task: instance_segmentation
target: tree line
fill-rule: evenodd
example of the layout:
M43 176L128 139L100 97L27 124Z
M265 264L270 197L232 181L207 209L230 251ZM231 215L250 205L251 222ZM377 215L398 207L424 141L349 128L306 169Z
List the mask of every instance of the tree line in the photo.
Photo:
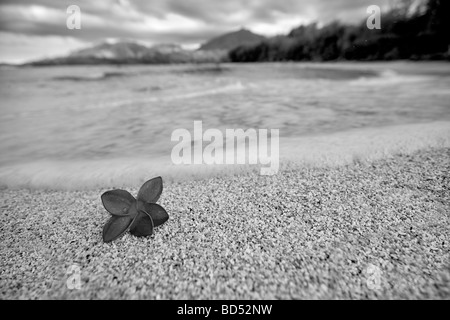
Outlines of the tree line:
M398 5L381 15L381 29L369 29L366 24L366 20L356 25L347 25L336 21L320 27L315 23L299 26L286 35L273 37L254 45L245 45L237 47L229 52L229 59L233 62L305 61L360 60L366 61L407 59L414 60L450 60L450 0L427 0L413 7L414 1L408 0L402 0Z

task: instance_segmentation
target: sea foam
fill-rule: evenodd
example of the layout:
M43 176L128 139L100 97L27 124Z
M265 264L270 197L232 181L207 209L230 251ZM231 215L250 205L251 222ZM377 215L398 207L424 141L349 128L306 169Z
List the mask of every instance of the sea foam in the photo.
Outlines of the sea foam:
M165 181L177 181L191 179L200 179L216 176L233 175L251 172L258 174L260 165L207 165L203 164L183 165L175 165L171 163L170 155L154 158L118 158L103 160L69 161L38 161L0 167L0 186L12 188L27 188L81 190L102 188L127 187L135 186L154 176L162 176ZM441 121L429 123L410 124L382 127L350 130L331 134L292 138L280 136L280 173L287 168L300 167L313 167L336 166L350 164L356 162L376 160L400 153L409 153L428 148L450 147L450 122ZM237 148L246 148L242 144Z

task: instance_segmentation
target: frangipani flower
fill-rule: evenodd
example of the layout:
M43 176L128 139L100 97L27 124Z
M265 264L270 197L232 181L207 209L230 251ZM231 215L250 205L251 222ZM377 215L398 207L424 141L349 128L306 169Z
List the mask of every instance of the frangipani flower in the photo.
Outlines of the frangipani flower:
M156 203L160 196L163 188L161 177L156 177L144 183L140 189L137 196L137 200L126 190L117 189L106 192L102 194L101 199L104 207L112 216L107 222L103 229L103 238L104 242L110 242L118 238L128 230L135 236L147 236L152 234L154 227L158 226L167 221L169 217L165 209Z

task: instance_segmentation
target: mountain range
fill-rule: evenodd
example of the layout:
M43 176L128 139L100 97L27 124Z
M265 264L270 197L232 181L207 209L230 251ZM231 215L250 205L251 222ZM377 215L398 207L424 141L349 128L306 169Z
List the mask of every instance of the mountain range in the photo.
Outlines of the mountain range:
M212 39L201 45L198 50L187 50L176 44L160 44L153 46L149 46L133 41L120 41L114 42L108 41L99 43L87 48L73 52L66 56L62 57L44 59L27 63L34 66L45 65L66 65L89 64L158 64L181 63L215 63L228 61L228 52L239 46L257 44L265 39L265 37L255 34L248 30L243 29L225 34Z

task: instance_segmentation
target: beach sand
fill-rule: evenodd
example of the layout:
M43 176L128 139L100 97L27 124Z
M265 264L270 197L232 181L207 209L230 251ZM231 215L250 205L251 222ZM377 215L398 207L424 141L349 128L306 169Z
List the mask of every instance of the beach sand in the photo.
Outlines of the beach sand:
M437 148L406 154L400 154L371 162L357 161L351 165L323 168L288 168L273 176L261 176L253 173L201 180L165 183L160 202L170 215L169 221L156 229L152 237L138 238L128 234L112 243L104 244L101 237L102 228L109 216L101 204L100 195L111 188L89 191L1 190L0 299L104 299L108 298L191 299L450 299L450 148ZM72 290L67 288L68 268L75 263L81 269L81 288ZM130 192L136 195L138 186Z

